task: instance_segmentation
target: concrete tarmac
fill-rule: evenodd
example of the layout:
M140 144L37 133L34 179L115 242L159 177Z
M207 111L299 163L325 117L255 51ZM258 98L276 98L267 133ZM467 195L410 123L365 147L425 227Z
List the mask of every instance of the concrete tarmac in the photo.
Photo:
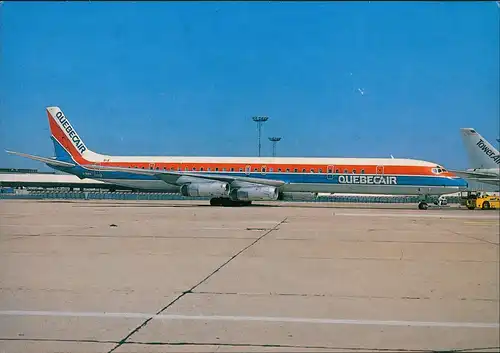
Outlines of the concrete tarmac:
M259 206L232 208L207 206L207 201L120 202L116 201L4 201L0 205L0 352L254 352L417 351L450 350L499 351L499 212L451 208L418 210L416 205L355 205L304 203L263 203Z

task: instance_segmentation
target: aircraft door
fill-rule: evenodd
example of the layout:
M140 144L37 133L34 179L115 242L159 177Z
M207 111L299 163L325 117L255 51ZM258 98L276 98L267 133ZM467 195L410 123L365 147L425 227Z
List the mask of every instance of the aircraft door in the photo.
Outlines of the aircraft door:
M92 173L94 178L102 178L102 171L98 169L93 169L93 173ZM102 164L99 162L95 162L91 164L97 168L100 167Z
M334 168L334 166L333 165L329 165L328 167L327 165L327 179L332 180L333 180Z
M245 173L247 176L250 175L251 170L251 166L250 165L246 165L245 168Z

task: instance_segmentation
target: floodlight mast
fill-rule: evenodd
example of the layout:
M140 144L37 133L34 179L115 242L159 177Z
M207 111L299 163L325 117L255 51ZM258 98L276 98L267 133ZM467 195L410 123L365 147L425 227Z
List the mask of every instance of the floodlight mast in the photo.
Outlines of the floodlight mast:
M272 156L275 157L276 157L276 145L281 139L281 137L269 137L269 139L272 143Z
M253 119L253 121L257 123L258 127L258 155L260 158L261 154L261 125L269 119L267 116L255 116L251 119Z

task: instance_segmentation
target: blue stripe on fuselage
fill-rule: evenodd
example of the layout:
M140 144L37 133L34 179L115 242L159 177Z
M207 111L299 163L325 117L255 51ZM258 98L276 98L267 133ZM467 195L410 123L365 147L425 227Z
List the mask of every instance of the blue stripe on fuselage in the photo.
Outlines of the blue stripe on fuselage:
M236 172L230 173L218 172L196 172L190 171L189 173L193 175L199 174L215 176L249 177L259 179L279 180L288 183L320 184L349 185L368 185L419 186L466 187L467 183L463 179L457 178L423 176L371 175L366 174L362 175L342 174L335 174L328 178L326 174L321 174L317 173L313 174L287 173L267 173L263 175L259 173L252 173L248 174ZM79 167L79 174L86 177L96 179L121 179L144 180L158 180L153 176L143 175L114 171L104 171L96 173ZM361 177L371 178L372 182L360 182ZM381 182L380 178L384 178L385 183Z

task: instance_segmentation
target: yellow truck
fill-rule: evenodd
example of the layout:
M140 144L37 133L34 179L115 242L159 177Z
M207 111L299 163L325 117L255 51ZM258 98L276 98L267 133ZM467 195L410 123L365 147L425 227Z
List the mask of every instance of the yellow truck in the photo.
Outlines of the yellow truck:
M468 209L472 210L477 208L485 210L492 209L500 209L500 196L490 195L485 193L477 192L468 192L467 195L462 195L462 199L465 205Z

